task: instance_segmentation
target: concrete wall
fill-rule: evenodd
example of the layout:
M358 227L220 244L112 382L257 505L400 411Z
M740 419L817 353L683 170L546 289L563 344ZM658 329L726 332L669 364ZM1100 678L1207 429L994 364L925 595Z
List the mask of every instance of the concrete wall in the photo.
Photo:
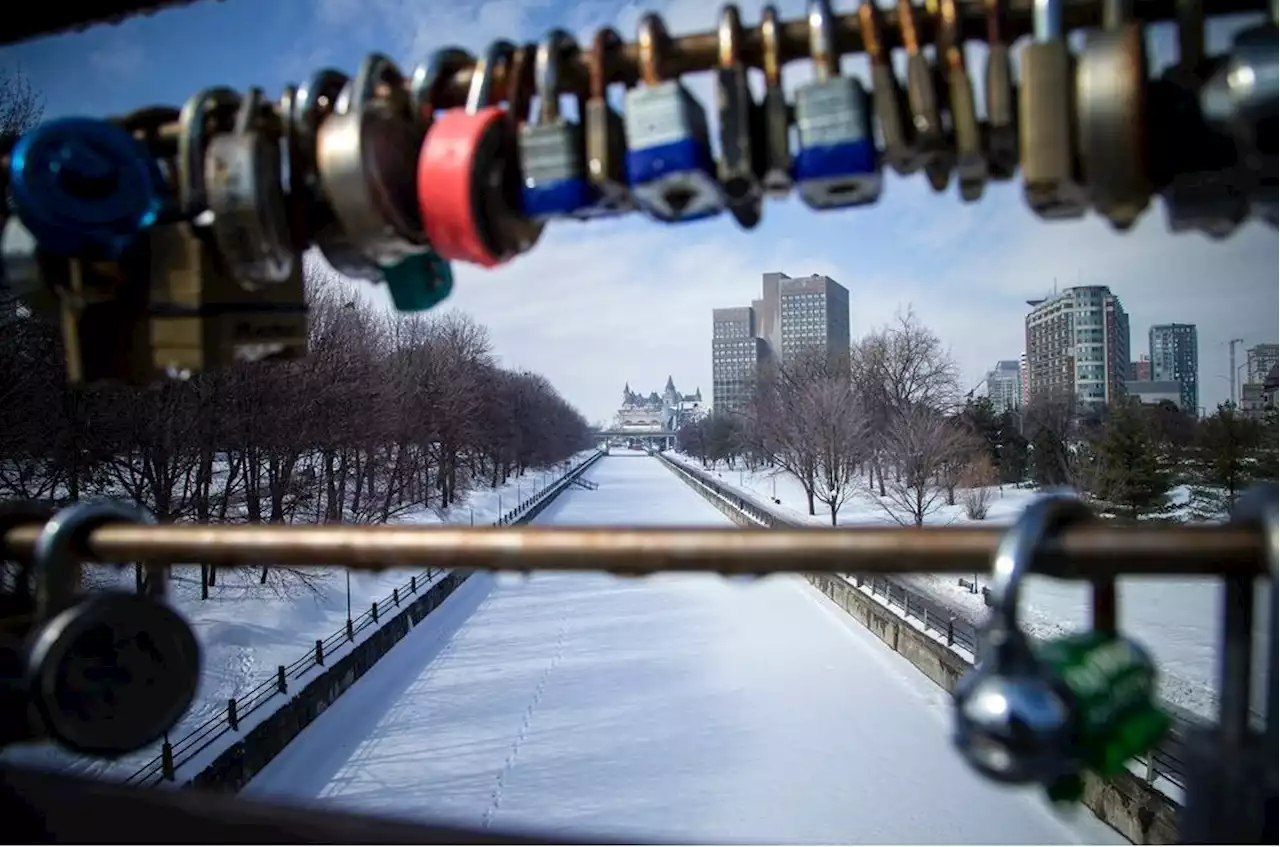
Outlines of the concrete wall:
M950 692L962 676L973 668L969 662L915 627L840 576L829 574L806 574L805 579L943 689ZM1177 823L1180 807L1164 795L1126 770L1108 783L1087 773L1083 804L1099 818L1135 844L1177 844ZM747 516L712 490L718 487L714 481L703 479L664 458L663 463L705 499L737 524L744 527L759 528L761 524Z
M417 624L438 607L471 575L470 571L455 570L447 575L393 617L387 620L371 635L313 679L276 711L248 732L182 787L235 793L241 789L331 704L357 681ZM598 453L569 473L558 486L530 506L514 524L529 523L575 479L601 458L602 453Z

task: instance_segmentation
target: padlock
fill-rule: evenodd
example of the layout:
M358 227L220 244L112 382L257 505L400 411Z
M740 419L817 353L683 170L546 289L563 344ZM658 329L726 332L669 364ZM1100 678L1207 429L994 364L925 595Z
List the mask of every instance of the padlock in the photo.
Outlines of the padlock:
M236 362L303 358L308 350L308 311L301 258L295 254L285 281L248 289L239 283L219 247L207 214L211 196L206 183L208 151L217 130L231 123L241 111L242 98L230 88L218 87L197 93L186 102L178 118L178 149L175 192L182 220L155 227L149 232L136 274L149 280L149 364L155 371L184 374L215 370Z
M893 68L891 52L885 45L880 11L872 0L861 0L858 9L860 32L871 70L875 111L883 141L883 159L899 174L905 176L915 173L923 165L923 159L912 144L913 125L908 123L906 117L909 113L905 95Z
M645 13L638 25L641 85L626 91L624 124L628 149L627 166L628 179L638 206L653 218L668 223L702 220L721 213L724 205L723 191L716 179L705 111L702 106L678 79L666 79L662 68L669 39L661 20L655 13Z
M796 119L799 147L794 163L795 182L801 198L811 208L818 210L874 203L879 197L882 186L879 158L872 127L871 104L859 80L841 75L834 34L833 15L829 0L808 0L810 51L816 79L801 86L796 93Z
M210 226L214 238L234 277L248 288L289 282L301 257L295 254L282 182L281 150L278 135L268 132L260 125L266 106L261 88L251 88L241 101L232 133L217 135L209 141L204 162L204 179L209 208L215 216Z
M167 584L164 566L148 565L147 594L104 592L79 594L81 570L75 550L92 530L110 523L151 524L155 519L144 509L123 501L85 501L62 510L45 525L37 539L34 558L37 627L30 641L27 656L27 690L48 735L76 753L117 758L159 740L189 710L198 689L201 667L200 647L188 623L166 603Z
M87 118L63 118L45 122L20 137L8 158L8 182L15 212L42 250L61 256L113 259L119 257L144 229L154 224L162 210L165 187L151 155L126 129L106 121Z
M353 279L380 280L380 270L360 252L338 222L322 190L316 164L316 141L320 125L332 113L339 97L351 80L346 74L331 68L322 68L296 89L283 105L286 119L286 138L289 161L290 211L295 221L295 248L304 249L313 242L328 263L339 273Z
M1087 519L1091 513L1079 499L1068 495L1053 494L1041 497L1027 506L997 547L989 595L992 612L981 631L976 666L958 682L953 692L956 721L953 742L975 770L993 780L1008 784L1039 783L1049 785L1080 772L1083 752L1076 740L1076 717L1061 685L1036 654L1029 637L1020 629L1019 599L1024 579L1031 573L1037 549L1061 527Z
M950 155L936 80L936 74L928 58L922 51L915 6L908 0L897 0L896 6L899 26L907 58L906 75L906 94L912 129L913 147L923 166L930 166L936 161L927 174L935 191L945 190L950 170ZM941 187L937 185L939 173L943 179Z
M1035 0L1033 14L1033 41L1023 47L1021 55L1022 82L1019 100L1021 163L1025 200L1036 215L1047 220L1080 218L1087 210L1087 196L1082 187L1074 130L1074 104L1075 64L1063 33L1060 0Z
M341 92L333 111L320 125L316 139L316 161L320 186L346 238L381 272L376 281L385 281L394 304L399 311L423 311L437 304L451 292L452 278L444 261L433 255L422 225L414 175L423 135L405 91L405 80L396 65L384 55L372 54L365 58L357 75ZM389 92L384 98L376 96L380 87Z
M1148 168L1147 58L1145 46L1145 27L1118 8L1125 5L1124 0L1108 0L1104 5L1104 30L1090 33L1075 68L1076 136L1085 189L1095 210L1108 219L1117 231L1129 231L1149 204L1151 190Z
M635 206L627 181L625 128L622 116L609 105L607 95L622 40L614 29L606 27L597 32L588 55L589 94L583 113L588 177L599 198L596 208L600 213L622 214L634 210Z
M768 196L779 199L789 196L793 185L792 162L790 145L791 113L781 82L782 64L778 15L774 5L765 5L761 12L760 34L765 86L763 111L765 128L766 168L763 185Z
M1018 93L1015 85L1005 17L1005 0L984 0L986 9L988 47L984 78L987 116L986 127L986 150L988 170L991 179L999 181L1011 180L1016 175L1020 156L1018 113Z
M962 29L956 0L940 0L938 51L945 69L955 155L955 167L961 199L966 202L975 202L981 198L987 177L987 165L981 127L977 114L972 84L965 61Z
M417 185L422 218L428 238L437 252L447 260L463 260L491 269L530 249L540 236L544 225L519 213L522 178L518 150L518 130L504 108L493 103L495 77L500 64L511 65L517 51L512 43L500 39L491 44L475 66L465 109L450 109L437 116L423 142L418 164ZM526 97L518 88L522 77L506 92L509 103Z
M536 123L522 125L519 130L519 146L523 176L521 211L532 220L545 221L559 217L574 217L597 202L598 194L587 178L585 138L582 125L564 118L559 106L562 60L576 57L578 45L571 35L563 29L552 29L538 48L536 63L536 88L539 99L539 114Z
M731 3L722 7L718 30L718 65L715 71L718 108L720 123L720 156L717 173L728 210L742 229L751 230L759 224L762 215L763 189L760 180L765 170L764 115L760 105L756 103L748 85L747 68L741 56L743 35L740 13L737 6Z
M1275 228L1277 223L1277 80L1280 76L1277 46L1277 28L1275 20L1238 32L1224 63L1207 80L1200 92L1200 106L1209 124L1233 140L1238 154L1238 181L1249 200L1252 216Z
M1188 0L1175 5L1180 49L1179 62L1150 84L1148 98L1150 161L1151 179L1163 201L1168 229L1176 233L1198 231L1217 241L1230 236L1249 215L1249 201L1240 183L1239 154L1233 141L1221 127L1211 125L1202 108L1201 97L1206 81L1225 65L1224 57L1207 58L1204 44L1205 26L1202 4Z

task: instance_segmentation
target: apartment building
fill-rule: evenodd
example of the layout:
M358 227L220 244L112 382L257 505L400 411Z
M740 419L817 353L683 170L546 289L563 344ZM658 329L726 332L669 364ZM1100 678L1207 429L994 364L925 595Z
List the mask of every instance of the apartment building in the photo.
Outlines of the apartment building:
M1032 309L1025 320L1029 398L1056 392L1070 392L1083 404L1113 403L1123 397L1130 366L1129 318L1119 298L1106 286L1078 286L1065 289L1047 298L1026 301Z
M1268 376L1280 360L1280 345L1272 344L1258 344L1246 349L1245 383L1262 385L1267 381Z
M1022 405L1022 369L1020 360L1002 360L997 362L994 368L986 374L987 393L997 413L1018 408Z
M1154 325L1149 329L1150 371L1150 380L1157 382L1178 382L1181 387L1181 408L1194 414L1199 407L1198 378L1199 363L1197 330L1194 324L1171 323Z

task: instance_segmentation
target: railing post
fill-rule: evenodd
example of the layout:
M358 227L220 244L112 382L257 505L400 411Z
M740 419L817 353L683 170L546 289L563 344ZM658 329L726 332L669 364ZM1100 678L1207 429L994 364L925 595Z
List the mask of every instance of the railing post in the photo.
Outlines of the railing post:
M1146 765L1145 780L1148 785L1153 785L1159 775L1156 766L1154 752L1149 750L1146 757Z
M371 615L374 622L377 623L379 614L377 601L373 601L371 605Z
M287 677L285 665L279 665L277 668L277 688L279 693L283 694L287 693L288 688L287 683Z
M410 583L410 587L411 593L416 593L417 587L416 575L411 576Z
M232 730L239 730L239 725L237 707L237 703L235 698L229 698L227 704L227 720Z
M393 588L393 601L396 606L400 606L400 600L399 595L398 588Z
M161 766L163 778L168 781L175 781L175 766L173 756L173 749L166 733L162 744L161 757Z
M352 619L348 618L346 621L346 634L349 641L354 641L354 625Z
M325 659L323 646L323 642L321 639L317 639L315 643L315 663L319 666L323 666Z
M954 645L954 624L956 619L953 614L948 620L946 630L946 643L949 647Z

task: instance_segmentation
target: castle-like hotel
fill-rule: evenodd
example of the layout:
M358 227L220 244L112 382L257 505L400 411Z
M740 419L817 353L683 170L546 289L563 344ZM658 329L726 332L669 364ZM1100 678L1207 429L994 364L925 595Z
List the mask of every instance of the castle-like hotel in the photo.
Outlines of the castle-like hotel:
M687 420L697 415L702 410L702 396L699 388L693 394L683 395L677 391L671 376L669 376L662 394L652 392L646 396L632 391L628 382L624 388L622 405L615 416L615 429L622 430L651 431L656 430L675 431Z

